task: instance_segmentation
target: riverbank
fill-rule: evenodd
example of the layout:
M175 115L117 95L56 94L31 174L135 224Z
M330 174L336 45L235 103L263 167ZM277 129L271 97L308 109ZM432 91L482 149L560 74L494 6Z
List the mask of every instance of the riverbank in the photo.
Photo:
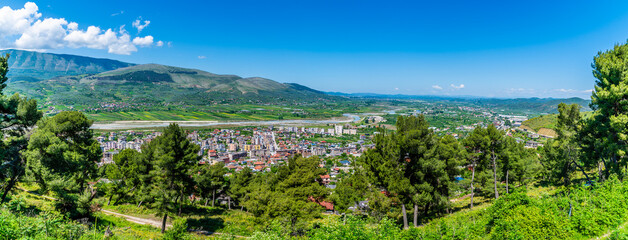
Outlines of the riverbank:
M345 123L358 122L362 119L360 116L353 114L343 114L343 117L338 117L327 119L322 119L318 120L314 119L302 120L278 120L256 121L121 121L94 123L91 128L97 130L114 130L137 129L145 129L166 127L172 123L176 123L182 127L228 127L251 126L273 126L277 125L282 126L296 126Z

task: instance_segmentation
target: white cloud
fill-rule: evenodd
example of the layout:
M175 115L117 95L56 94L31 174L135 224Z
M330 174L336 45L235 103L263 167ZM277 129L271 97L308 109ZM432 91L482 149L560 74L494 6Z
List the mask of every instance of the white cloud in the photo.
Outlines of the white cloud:
M510 94L528 94L532 95L537 94L537 91L535 89L527 88L529 89L523 88L511 88L506 90L506 92Z
M133 27L137 28L138 32L139 33L150 24L150 21L146 20L142 22L144 23L142 25L141 18L140 16L139 18L135 20L132 24Z
M76 22L71 22L63 18L43 18L36 4L28 1L23 8L14 10L9 7L4 7L0 8L0 48L9 48L32 49L42 50L64 48L64 47L75 48L107 49L109 53L127 55L137 51L137 47L144 47L152 45L154 40L152 36L140 36L136 37L132 40L128 32L122 26L117 30L108 29L104 30L97 26L89 26L85 29L80 29ZM139 31L147 26L150 22L145 20L144 24L140 24Z
M457 85L451 84L450 86L455 89L461 89L465 87L465 85L463 84Z
M397 87L395 87L394 90L397 91L400 89Z
M16 47L24 49L52 49L61 48L65 45L63 39L66 35L66 31L65 27L69 23L64 19L47 18L43 20L38 20L24 31L20 37L15 42Z
M198 56L198 59L206 59L206 56Z
M164 43L163 41L160 41L156 42L156 44L157 47L161 47L165 44Z
M130 35L121 27L119 31L116 32L110 29L104 31L99 28L100 27L90 26L85 31L81 30L70 29L69 34L63 39L68 43L67 46L73 48L81 48L83 47L95 49L107 49L109 53L124 55L128 55L133 52L137 52L137 47L130 39Z
M115 13L111 14L112 17L115 16L124 14L124 11L122 11Z
M133 44L137 45L141 47L147 47L152 45L153 43L153 37L151 36L147 36L145 37L137 37L133 39Z
M441 86L437 85L433 85L432 87L433 89L442 90L443 88Z
M555 91L556 91L564 93L592 93L593 91L593 89L583 90L567 89L555 89Z
M171 46L173 45L171 41L169 41L168 43L167 41L167 46L169 47L173 47Z
M30 27L32 23L41 17L41 13L38 13L38 7L35 3L27 2L22 9L18 9L14 10L7 6L0 8L0 35L11 35L20 34Z

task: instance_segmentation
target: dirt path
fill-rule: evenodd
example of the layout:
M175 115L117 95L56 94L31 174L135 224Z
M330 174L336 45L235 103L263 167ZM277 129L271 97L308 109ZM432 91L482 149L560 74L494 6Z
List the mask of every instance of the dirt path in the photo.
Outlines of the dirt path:
M160 221L155 220L136 217L119 213L110 211L109 210L101 209L100 211L105 214L125 218L127 221L139 224L146 225L151 225L157 228L161 228L162 226L162 222ZM169 228L173 225L167 223L165 228Z
M123 214L103 209L100 209L100 213L101 212L107 215L111 215L121 217L126 219L127 221L139 224L146 225L151 225L158 228L161 228L162 224L162 222L157 220L141 218ZM29 191L23 188L19 187L16 188L29 193L49 200L56 201L57 199L49 196L43 195L40 194L32 191ZM172 226L172 225L167 223L165 228L168 228Z
M143 225L150 225L155 227L161 230L162 222L157 220L136 217L119 213L103 209L100 209L100 212L105 213L103 214L114 216L121 217L130 222ZM29 193L50 200L55 201L58 199L48 196L44 195L31 191L25 189L20 187L16 187L16 188ZM216 234L217 235L222 235L223 233L216 232L200 231L193 231L195 230L189 232L194 232L198 234L207 235L207 236ZM249 238L251 237L234 235L234 237L239 238ZM173 226L167 222L166 229L167 229Z

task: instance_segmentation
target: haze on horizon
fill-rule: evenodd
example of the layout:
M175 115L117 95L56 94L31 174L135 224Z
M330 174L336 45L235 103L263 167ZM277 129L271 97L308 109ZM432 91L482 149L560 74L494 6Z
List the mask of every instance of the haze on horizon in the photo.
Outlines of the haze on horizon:
M628 1L598 1L593 4L586 1L529 1L525 3L450 1L435 2L429 1L317 1L313 2L277 1L268 2L252 1L132 1L83 2L43 0L32 2L11 0L0 2L0 49L10 48L27 49L113 59L135 63L156 63L248 77L259 76L282 82L295 82L318 90L338 92L425 95L503 97L580 97L589 99L594 83L590 65L594 55L628 39Z

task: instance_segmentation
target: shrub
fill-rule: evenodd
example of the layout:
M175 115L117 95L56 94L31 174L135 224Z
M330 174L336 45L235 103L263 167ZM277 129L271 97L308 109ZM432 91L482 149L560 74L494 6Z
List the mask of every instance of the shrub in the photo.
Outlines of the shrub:
M179 240L188 239L187 232L188 227L187 220L188 219L180 218L182 219L177 219L173 222L173 226L168 230L164 233L163 238L165 240Z

